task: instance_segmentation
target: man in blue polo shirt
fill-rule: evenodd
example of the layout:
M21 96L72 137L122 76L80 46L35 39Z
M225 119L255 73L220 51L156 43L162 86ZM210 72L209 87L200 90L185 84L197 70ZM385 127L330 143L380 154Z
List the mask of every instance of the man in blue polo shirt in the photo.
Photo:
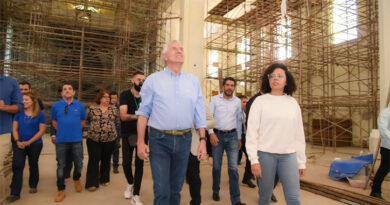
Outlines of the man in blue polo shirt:
M58 166L57 169L57 182L58 192L55 198L55 202L63 201L65 194L65 170L68 153L72 153L72 157L74 161L74 172L73 177L75 189L77 192L81 192L82 188L81 182L80 180L83 163L83 159L82 128L85 124L86 114L84 105L80 102L74 99L75 92L71 84L65 83L62 88L61 94L63 99L53 104L51 114L52 123L54 128L57 129L57 134L55 142L56 146L56 154Z
M10 153L11 149L11 142L12 120L13 115L20 111L18 110L23 110L23 106L22 95L20 91L19 86L17 82L14 78L8 77L3 75L0 69L0 160L0 169L3 169L4 165L3 161L8 153ZM4 197L1 193L7 193L9 190L0 190L0 194L0 198ZM6 186L0 186L1 187L7 189Z
M12 116L21 110L23 110L23 104L22 95L20 91L19 86L17 82L14 78L8 77L1 74L0 75L0 130L0 136L11 133L12 129ZM7 138L8 142L10 138Z

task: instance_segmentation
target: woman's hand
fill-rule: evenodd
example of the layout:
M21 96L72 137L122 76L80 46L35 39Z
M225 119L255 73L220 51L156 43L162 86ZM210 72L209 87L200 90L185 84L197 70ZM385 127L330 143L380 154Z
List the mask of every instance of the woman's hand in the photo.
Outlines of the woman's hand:
M305 175L305 170L307 169L299 169L299 176L302 177Z
M26 147L30 146L31 142L30 144L29 141L25 141L23 142L22 142L24 146L25 147Z
M257 164L253 164L251 165L251 169L252 173L255 177L262 178L261 167L259 163Z
M17 147L20 149L24 149L25 148L25 144L23 142L17 141L16 140Z

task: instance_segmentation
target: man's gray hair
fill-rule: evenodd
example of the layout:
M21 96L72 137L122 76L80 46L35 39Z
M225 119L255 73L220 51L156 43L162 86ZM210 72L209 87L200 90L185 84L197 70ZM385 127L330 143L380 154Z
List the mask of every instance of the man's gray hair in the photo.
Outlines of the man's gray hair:
M180 41L176 40L172 40L168 42L163 45L162 55L166 54L168 50L169 45L173 44L174 43L180 43L181 45ZM164 59L163 58L161 59L165 68L166 64L166 63Z
M181 45L180 41L176 40L172 40L164 44L162 52L162 54L166 54L166 53L168 50L169 45L170 45L174 43L180 43Z

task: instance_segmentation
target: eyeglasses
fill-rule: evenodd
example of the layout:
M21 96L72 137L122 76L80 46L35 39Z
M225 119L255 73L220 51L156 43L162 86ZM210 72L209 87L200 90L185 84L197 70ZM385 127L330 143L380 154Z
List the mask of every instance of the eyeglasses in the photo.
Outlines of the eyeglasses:
M281 79L285 78L285 75L281 74L275 75L277 74L268 74L267 77L268 75L268 79L271 79L269 80L277 78Z
M64 114L67 114L68 112L69 105L66 105L64 110Z

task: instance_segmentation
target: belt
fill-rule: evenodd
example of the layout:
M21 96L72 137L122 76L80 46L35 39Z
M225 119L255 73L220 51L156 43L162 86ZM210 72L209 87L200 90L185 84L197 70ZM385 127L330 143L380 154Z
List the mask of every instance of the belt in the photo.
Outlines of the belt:
M235 130L237 129L227 130L219 130L215 128L213 129L215 133L220 134L229 134L237 131Z
M183 135L191 131L191 128L190 128L183 130L162 130L151 127L149 128L151 128L158 131L166 134L177 135Z

